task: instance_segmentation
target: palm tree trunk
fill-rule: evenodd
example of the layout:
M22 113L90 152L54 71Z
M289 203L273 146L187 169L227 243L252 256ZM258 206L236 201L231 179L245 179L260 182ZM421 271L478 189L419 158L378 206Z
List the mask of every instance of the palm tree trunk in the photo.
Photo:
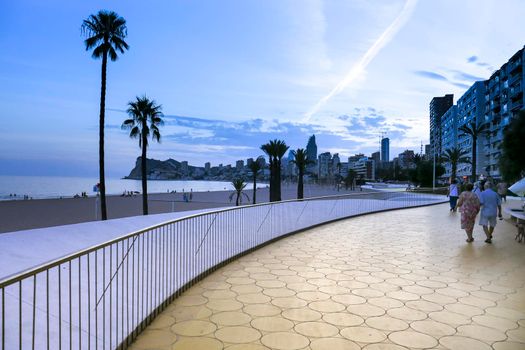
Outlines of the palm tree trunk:
M104 135L105 113L106 80L107 60L107 52L105 52L102 58L101 81L100 113L99 118L99 177L101 208L101 220L107 220L106 194L105 181L105 174L104 151Z
M456 162L452 162L451 167L451 172L452 180L455 180L456 178L457 168L457 164Z
M142 193L143 211L143 215L148 215L148 211L147 190L147 165L146 161L147 161L146 157L147 143L147 135L143 132L141 136L142 138L141 146L142 150L141 169L142 177L141 175L142 185ZM144 124L142 130L146 129Z
M239 191L237 191L236 206L239 206L240 196L241 195Z
M281 201L281 163L280 161L276 161L276 180L275 178L276 186L276 194L275 192L276 197L276 201Z
M256 174L254 174L253 179L253 204L256 204Z
M270 190L269 188L270 202L276 201L275 200L275 189L276 191L275 180L276 176L275 171L275 160L270 160Z
M476 151L477 145L477 136L473 135L472 136L472 181L475 182L476 180L476 172L477 154L477 149Z
M303 199L304 195L304 191L303 176L304 175L302 171L299 171L298 183L297 194L297 198L299 199Z

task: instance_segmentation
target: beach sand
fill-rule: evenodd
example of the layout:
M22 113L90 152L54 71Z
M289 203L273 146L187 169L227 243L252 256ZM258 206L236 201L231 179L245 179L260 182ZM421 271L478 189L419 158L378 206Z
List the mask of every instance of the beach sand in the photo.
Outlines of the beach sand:
M96 210L96 196L87 198L74 198L4 201L0 201L0 233L93 221L97 220L96 214L100 219L100 212ZM215 191L213 192L194 192L192 202L183 202L183 193L160 193L148 195L149 213L153 214L194 210L212 208L226 207L235 205L235 197L231 203L228 198L232 191ZM108 218L110 219L142 215L142 195L137 195L133 197L107 196ZM304 197L313 197L338 194L351 193L343 188L338 192L333 186L305 185ZM282 183L282 200L296 199L296 184L288 184ZM267 202L269 198L269 188L259 188L257 192L257 203ZM250 201L243 200L243 204L251 204L252 189L244 191L250 197ZM252 188L250 183L247 188Z

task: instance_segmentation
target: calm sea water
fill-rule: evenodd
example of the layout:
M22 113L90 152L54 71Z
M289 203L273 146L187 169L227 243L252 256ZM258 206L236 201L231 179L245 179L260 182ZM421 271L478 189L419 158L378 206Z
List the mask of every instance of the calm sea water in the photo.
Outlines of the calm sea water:
M94 195L93 186L99 181L95 178L87 177L18 176L0 176L0 200L23 199L24 194L35 199L42 198L71 197L82 192L86 192L89 196ZM148 193L163 193L174 190L178 192L185 190L186 191L208 191L229 190L233 188L230 182L212 181L184 181L172 180L168 181L150 180L148 183ZM141 180L131 180L106 178L106 194L121 194L125 191L137 191L141 192ZM16 194L16 197L10 196L10 194Z

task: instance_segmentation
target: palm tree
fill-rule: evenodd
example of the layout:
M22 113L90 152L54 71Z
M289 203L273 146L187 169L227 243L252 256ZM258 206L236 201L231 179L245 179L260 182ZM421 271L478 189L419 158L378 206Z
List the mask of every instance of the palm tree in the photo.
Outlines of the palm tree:
M457 166L460 163L465 163L469 161L465 156L467 153L466 151L461 149L457 147L453 147L455 148L447 149L442 156L442 161L446 162L451 164L451 178L456 180Z
M256 204L256 188L257 176L259 172L262 168L261 164L261 160L259 160L263 157L258 157L257 159L248 165L249 169L252 171L253 187L253 194L252 198L253 204Z
M127 34L126 20L115 13L116 12L101 10L95 15L90 15L83 23L81 29L86 38L84 42L87 50L93 50L92 57L97 59L102 57L100 106L99 123L99 175L101 206L101 216L102 220L107 220L107 214L105 190L104 139L105 107L106 83L107 64L108 55L112 62L118 60L118 52L122 54L130 47L124 40Z
M307 158L307 152L303 148L299 148L296 150L292 150L292 154L294 158L292 161L296 166L298 170L298 180L297 195L297 199L304 199L304 187L303 178L306 171L306 167L314 162Z
M463 132L460 137L468 135L472 138L472 155L470 160L472 167L472 173L471 177L473 182L476 181L476 172L477 150L477 141L478 137L482 136L486 132L486 128L490 125L487 123L483 123L478 126L474 120L468 124L463 125L457 129Z
M147 188L147 184L146 153L148 145L148 137L151 135L152 140L159 142L161 137L158 127L163 124L162 118L161 105L157 105L155 101L144 96L142 97L137 97L135 101L129 102L127 112L131 118L124 121L122 125L122 129L130 129L130 138L139 138L139 146L142 150L141 163L141 172L143 204L143 214L148 215Z
M237 178L239 179L235 179L231 182L234 188L234 192L231 193L229 197L230 201L230 203L235 195L236 197L236 206L239 206L242 202L243 195L249 202L249 198L247 194L243 192L243 191L247 185L242 178Z
M281 163L282 159L289 147L284 141L275 139L270 141L266 144L262 145L261 148L269 157L270 175L270 201L281 201Z

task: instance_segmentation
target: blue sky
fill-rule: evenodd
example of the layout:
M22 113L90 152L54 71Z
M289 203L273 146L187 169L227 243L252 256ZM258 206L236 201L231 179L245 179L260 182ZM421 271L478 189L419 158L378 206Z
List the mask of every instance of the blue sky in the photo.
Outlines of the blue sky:
M0 14L0 117L0 174L51 175L97 175L98 117L101 61L93 60L84 48L80 31L81 20L101 9L112 9L127 20L130 50L108 68L106 160L108 176L126 176L140 152L137 142L120 130L127 102L144 93L162 104L166 119L161 144L152 144L148 151L149 156L159 159L187 160L196 165L226 163L260 154L259 146L271 138L285 139L292 148L304 147L310 134L316 133L319 151L339 152L344 158L357 152L369 154L379 148L378 137L384 131L391 139L391 157L408 148L418 150L421 142L428 143L428 105L432 97L454 92L456 100L475 80L487 78L524 44L525 28L522 24L525 3L519 0L479 1L354 0L176 1L133 2L127 1L18 1L3 2Z

